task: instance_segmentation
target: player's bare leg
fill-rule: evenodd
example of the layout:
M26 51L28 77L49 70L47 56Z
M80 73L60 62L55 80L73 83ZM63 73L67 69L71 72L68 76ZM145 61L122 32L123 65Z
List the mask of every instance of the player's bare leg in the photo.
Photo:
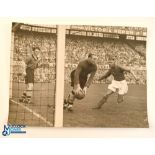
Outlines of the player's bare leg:
M99 101L95 107L92 108L95 109L99 109L103 106L102 105L106 103L108 98L109 98L110 95L114 93L112 90L108 89L108 90L105 96Z
M24 102L25 103L29 103L27 104L32 103L32 99L33 89L33 83L28 83L27 85L26 94L27 96Z
M117 104L119 104L124 101L124 95L122 95L118 94L117 100Z

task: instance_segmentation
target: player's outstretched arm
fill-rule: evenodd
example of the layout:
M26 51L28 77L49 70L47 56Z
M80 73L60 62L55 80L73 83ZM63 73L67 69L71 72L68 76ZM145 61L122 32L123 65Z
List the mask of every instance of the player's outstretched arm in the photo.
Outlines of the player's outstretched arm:
M76 95L80 90L82 90L79 83L79 76L82 69L82 67L80 63L75 71L74 78L74 86L73 90Z
M122 65L117 64L118 67L127 72L130 72L131 71L130 67L129 67Z
M98 81L100 81L107 78L107 77L111 75L111 69L109 69L103 76L98 79Z
M131 73L134 78L136 81L137 84L139 80L133 71L130 67L122 66L118 66L121 68L125 71Z
M91 84L96 73L97 69L97 66L96 68L95 66L94 71L91 72L90 75L89 79L87 81L85 86L86 86L88 89Z
M37 59L35 63L35 68L41 68L45 65L43 64L39 64L41 61L42 60L41 57L37 57Z
M130 70L130 72L134 78L137 84L139 82L139 78L137 77L133 71L134 70Z
M96 73L97 69L96 67L93 72L91 72L90 76L86 83L85 88L84 86L83 90L86 96L87 89L87 87L88 89L91 84Z

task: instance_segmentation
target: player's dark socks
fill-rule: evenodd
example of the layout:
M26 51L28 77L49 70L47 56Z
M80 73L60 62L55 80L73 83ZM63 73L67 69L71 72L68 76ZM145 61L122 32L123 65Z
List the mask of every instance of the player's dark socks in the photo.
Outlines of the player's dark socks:
M123 102L124 100L124 96L118 96L117 100L117 104L119 104Z
M21 97L20 99L19 97L19 102L25 102L25 101L27 97L26 93L24 92Z
M31 97L32 96L27 96L27 97L24 103L28 104L32 104Z
M24 102L24 99L23 98L19 98L19 102Z
M63 109L67 109L68 108L68 104L67 99L64 99Z
M68 111L72 112L73 110L73 103L68 103L68 108L67 106Z

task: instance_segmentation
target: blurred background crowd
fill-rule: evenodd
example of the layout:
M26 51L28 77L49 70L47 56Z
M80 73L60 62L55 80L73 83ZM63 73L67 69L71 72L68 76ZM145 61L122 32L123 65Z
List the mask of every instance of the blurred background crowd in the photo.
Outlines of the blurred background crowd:
M120 63L130 67L134 70L136 75L140 78L140 84L146 84L146 60L144 56L140 55L137 51L138 51L146 55L146 49L145 45L141 42L135 41L128 41L130 44L127 43L127 41L116 39L103 38L95 37L90 37L70 35L66 35L65 63L65 81L68 82L70 81L70 74L72 70L76 68L77 64L88 56L88 53L93 53L98 57L97 62L98 69L95 77L93 82L98 83L97 79L101 76L107 71L108 67L108 60L114 55ZM13 51L13 66L12 77L13 81L24 82L24 77L17 74L23 72L24 68L22 64L23 64L26 58L31 52L33 46L38 46L41 50L41 63L43 67L35 69L35 82L50 82L51 80L55 80L56 76L56 34L32 33L21 32L17 32L14 36L14 43L13 41L14 46ZM127 73L126 76L128 83L134 84L135 82L132 76ZM105 81L102 82L109 82L112 77L110 77ZM131 43L133 46L131 47L130 45Z
M97 57L97 62L98 69L94 79L94 83L98 83L97 79L101 76L107 71L108 67L108 61L112 56L116 57L117 61L122 64L126 66L128 66L132 68L139 79L141 84L146 84L146 62L145 57L142 56L138 53L125 42L120 40L105 38L86 37L76 36L68 36L66 40L66 46L65 59L66 63L65 68L65 80L68 81L70 80L69 77L71 71L76 68L78 62L86 58L87 58L88 54L91 53L95 54ZM132 43L136 50L140 51L141 52L146 53L146 49L144 44L134 41L134 43ZM131 74L126 74L126 78L129 83L135 83L135 81ZM107 78L107 83L111 77L110 76L108 80Z

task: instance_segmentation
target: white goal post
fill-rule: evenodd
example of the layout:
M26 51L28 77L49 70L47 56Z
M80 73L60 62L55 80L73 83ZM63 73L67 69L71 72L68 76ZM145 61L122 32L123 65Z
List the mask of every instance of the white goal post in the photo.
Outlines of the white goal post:
M54 125L56 127L62 127L63 125L63 104L64 88L64 64L65 60L64 62L65 48L65 39L66 27L63 25L58 25L57 28L57 48L56 59L57 57L56 62L56 83L57 81L56 90L55 107L55 117L54 122L55 120Z

